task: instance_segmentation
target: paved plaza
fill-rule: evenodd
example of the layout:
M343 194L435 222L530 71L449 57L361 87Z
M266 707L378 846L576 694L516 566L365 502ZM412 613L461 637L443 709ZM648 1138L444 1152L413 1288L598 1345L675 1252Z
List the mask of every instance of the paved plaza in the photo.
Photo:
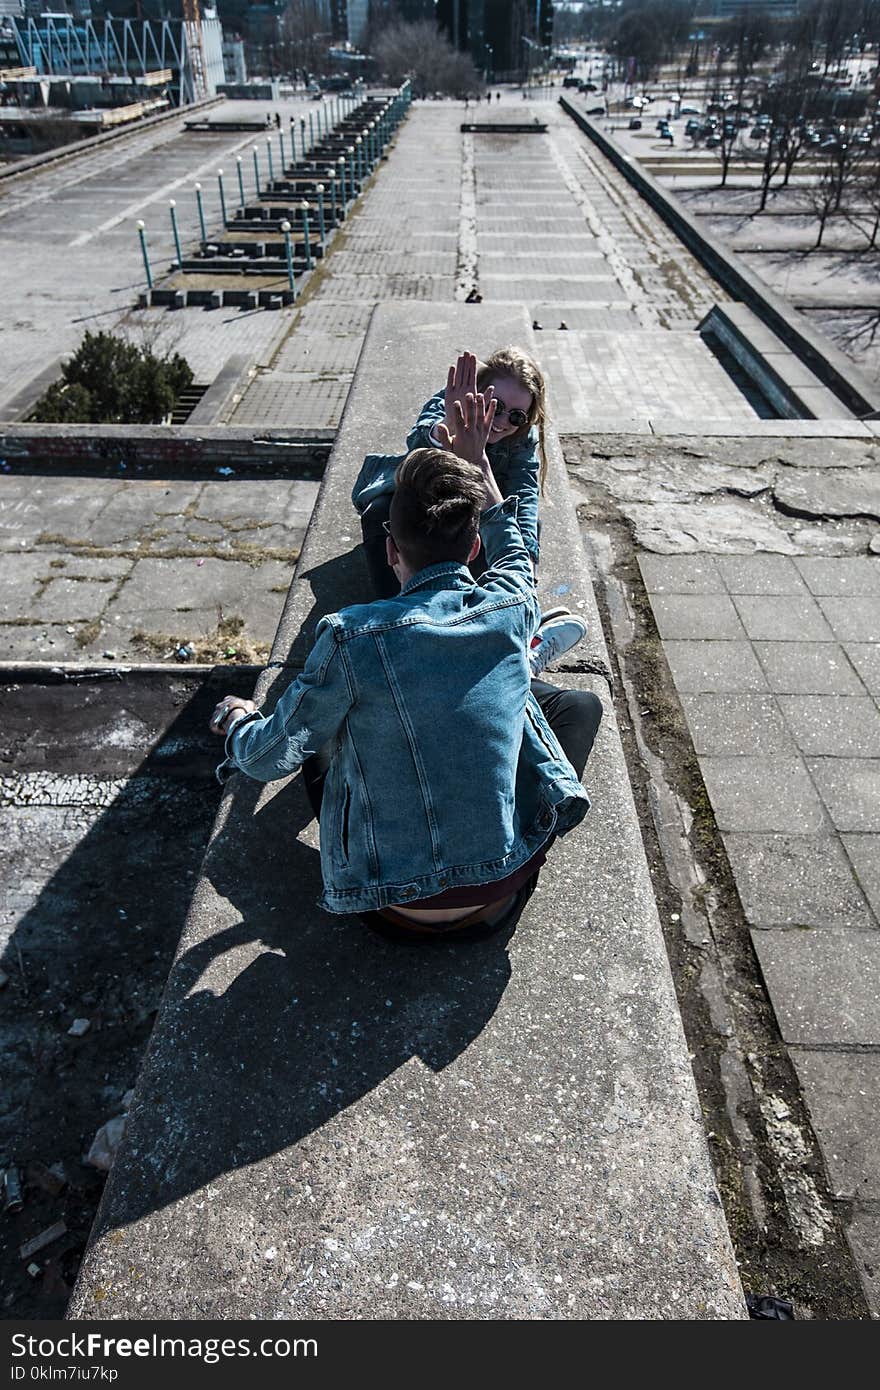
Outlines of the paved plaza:
M288 336L269 367L262 368L231 416L235 423L326 427L338 424L371 307L378 300L463 298L475 288L486 301L526 301L532 320L541 325L540 358L549 375L554 420L562 432L581 430L587 420L620 425L651 418L755 420L755 412L693 329L713 304L727 297L651 210L640 203L554 103L521 101L505 96L492 118L548 122L546 136L460 134L463 106L453 102L415 104L396 139L393 155L374 175L353 217L336 240L306 307L295 316Z

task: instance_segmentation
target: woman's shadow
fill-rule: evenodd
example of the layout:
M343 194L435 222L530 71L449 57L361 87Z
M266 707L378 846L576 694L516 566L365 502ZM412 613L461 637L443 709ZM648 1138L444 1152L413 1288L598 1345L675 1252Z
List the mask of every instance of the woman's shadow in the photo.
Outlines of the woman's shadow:
M495 1010L511 973L504 934L468 943L387 941L353 917L331 917L315 906L321 890L317 830L299 775L265 790L240 778L234 814L209 847L194 913L203 933L189 945L185 932L129 1120L128 1138L111 1177L93 1235L132 1221L204 1186L217 1176L286 1149L379 1086L385 1079L415 1056L437 1072L450 1063L479 1034ZM208 913L214 929L204 933Z

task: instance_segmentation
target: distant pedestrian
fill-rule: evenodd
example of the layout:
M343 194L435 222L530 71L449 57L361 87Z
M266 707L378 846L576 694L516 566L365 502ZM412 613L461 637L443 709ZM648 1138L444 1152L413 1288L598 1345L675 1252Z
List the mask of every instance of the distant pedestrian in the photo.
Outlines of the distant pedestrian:
M487 92L486 97L487 103L491 103L492 97L491 92Z
M280 130L281 126L281 118L280 113L276 111L274 115L274 121L276 128Z
M496 91L496 101L500 101L501 97L501 95L500 91Z

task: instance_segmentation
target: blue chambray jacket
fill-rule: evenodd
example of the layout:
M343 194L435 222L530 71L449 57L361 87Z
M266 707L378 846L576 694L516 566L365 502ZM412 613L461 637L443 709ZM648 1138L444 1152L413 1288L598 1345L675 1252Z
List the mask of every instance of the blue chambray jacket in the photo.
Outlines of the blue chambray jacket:
M509 498L482 513L481 532L490 567L476 582L466 566L453 562L431 565L414 576L396 597L344 609L322 619L304 669L281 696L272 715L245 715L226 738L227 762L258 781L286 776L328 742L332 750L319 823L324 892L319 904L332 913L349 913L414 902L449 888L495 881L515 871L552 838L580 822L589 807L588 797L531 694L527 650L540 618L529 560L517 521L517 499Z
M531 428L523 438L513 436L487 446L486 452L500 490L505 497L516 496L519 501L518 517L525 547L536 564L539 559L538 518L539 500L539 464L537 431ZM365 459L352 493L353 506L362 514L374 497L394 492L396 468L406 455L369 454ZM443 421L445 415L444 394L441 390L426 402L406 440L407 450L433 446L428 433L434 425Z

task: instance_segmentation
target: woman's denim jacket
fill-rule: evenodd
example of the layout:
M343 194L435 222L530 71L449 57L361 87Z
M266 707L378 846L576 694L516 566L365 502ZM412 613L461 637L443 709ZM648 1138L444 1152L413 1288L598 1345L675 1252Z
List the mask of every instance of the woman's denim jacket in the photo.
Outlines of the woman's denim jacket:
M523 437L513 436L488 446L486 451L500 490L505 497L516 496L519 501L518 519L526 549L537 565L539 557L538 519L539 499L539 467L537 430L532 429ZM405 456L371 454L366 456L352 494L353 505L361 514L376 496L394 492L396 468ZM406 438L408 451L423 447L434 447L429 433L433 426L443 421L445 416L444 393L440 391L424 405L415 425Z
M587 795L530 692L527 650L540 618L528 556L517 521L517 499L511 497L484 512L480 528L490 567L476 583L465 565L452 562L432 565L415 574L397 597L345 609L322 619L303 671L281 696L271 716L247 715L232 728L226 741L227 764L262 782L284 777L329 742L331 754L320 819L323 907L333 913L357 912L417 901L453 887L491 882L514 872L552 838L573 828L589 810Z

